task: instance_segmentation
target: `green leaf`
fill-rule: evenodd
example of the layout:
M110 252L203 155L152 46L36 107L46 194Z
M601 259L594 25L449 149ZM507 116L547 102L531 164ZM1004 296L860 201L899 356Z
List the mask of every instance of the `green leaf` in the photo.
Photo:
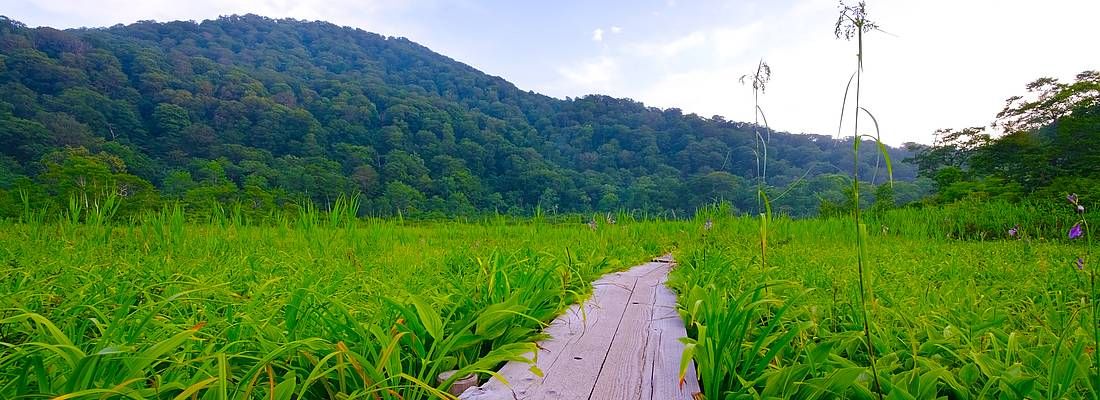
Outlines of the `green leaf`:
M288 371L286 375L283 377L283 381L276 385L274 395L274 400L290 400L296 389L297 384L296 379L296 375L294 371Z
M682 388L683 383L684 383L688 368L690 366L695 353L696 345L695 343L686 343L680 360L678 380Z
M418 296L412 296L409 301L414 305L421 323L432 338L439 341L443 336L443 324L442 319L438 311L430 305L422 298Z
M140 377L145 375L145 369L157 362L166 354L176 349L194 335L198 330L193 328L178 333L169 338L157 343L145 350L139 353L133 362L128 365L129 369L127 376L131 378Z

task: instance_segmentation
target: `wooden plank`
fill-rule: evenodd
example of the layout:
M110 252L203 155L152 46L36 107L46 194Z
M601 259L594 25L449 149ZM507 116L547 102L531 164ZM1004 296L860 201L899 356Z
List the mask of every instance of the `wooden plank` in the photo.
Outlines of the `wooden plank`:
M529 364L514 362L506 364L499 372L511 386L495 378L480 387L468 389L460 398L468 400L557 399L691 399L691 395L699 391L693 366L689 370L682 390L678 384L679 361L684 346L677 340L687 334L676 310L676 297L664 284L672 263L650 262L625 271L606 275L595 282L593 295L584 305L583 314L580 306L574 304L543 331L550 337L540 343L537 365L545 375L540 378L531 373Z
M600 369L598 378L590 397L594 399L640 399L644 379L644 367L647 361L646 349L649 336L649 323L655 300L655 287L656 279L650 276L653 269L639 278L615 335L603 364Z
M660 343L656 346L656 353L653 360L653 369L649 386L652 388L652 399L691 399L694 394L700 392L698 380L695 370L694 363L689 364L683 386L679 386L679 367L684 345L679 339L686 336L686 329L676 310L676 295L667 287L663 278L661 283L656 289L656 299L654 315L651 325L657 332L657 339Z
M647 358L643 364L642 372L643 380L641 384L641 392L638 399L654 399L653 374L655 367L657 350L660 345L660 337L662 330L651 323L647 328L647 340L645 350Z
M543 331L548 337L540 342L537 360L535 365L541 370L550 370L556 362L564 347L573 340L576 334L570 324L571 319L558 317ZM498 373L507 378L507 384L496 379L491 380L484 386L486 393L504 393L509 394L513 392L526 393L530 387L537 385L541 382L542 378L533 373L529 364L516 362L506 363ZM581 306L576 304L567 309L566 314L579 314ZM513 399L512 395L500 398ZM488 399L493 397L477 397Z
M481 387L468 390L460 398L473 400L524 399L557 399L588 398L597 376L593 371L598 371L624 312L636 281L633 277L610 274L594 282L594 295L586 302L583 312L577 305L551 323L552 330L544 331L553 338L540 343L538 366L545 375L540 378L531 373L529 364L514 362L506 364L499 373L505 377L511 387L494 378Z
M545 371L545 377L539 389L531 395L543 395L543 397L535 396L531 399L578 399L589 398L597 379L597 374L604 362L615 334L623 320L626 309L637 282L636 278L620 276L618 282L629 285L629 290L613 285L617 290L608 291L602 298L594 298L599 306L598 312L600 319L589 325L587 330L565 348L558 362L551 371Z
M667 267L667 264L656 262L650 262L632 268L626 271L618 272L614 274L635 277L642 277Z

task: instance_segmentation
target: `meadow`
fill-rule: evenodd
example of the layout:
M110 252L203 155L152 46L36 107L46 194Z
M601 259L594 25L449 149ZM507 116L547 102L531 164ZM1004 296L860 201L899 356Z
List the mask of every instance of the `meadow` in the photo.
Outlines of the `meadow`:
M498 217L474 223L355 219L353 208L325 214L311 208L261 224L247 224L233 212L197 220L172 206L137 221L113 221L101 209L73 206L60 221L46 221L46 212L27 212L21 222L3 222L0 229L0 344L0 398L310 399L315 398L413 399L442 397L450 382L436 382L438 373L452 369L486 373L505 360L522 359L542 324L591 291L590 281L609 271L628 267L673 248L685 223L625 222L592 230L582 223L545 223Z
M713 227L676 253L681 262L669 282L680 294L681 313L689 327L689 355L694 357L706 398L814 398L966 399L970 398L1031 399L1096 398L1098 386L1095 352L1097 330L1093 289L1095 265L1076 263L1089 252L1085 240L1068 241L1066 235L1076 217L1071 211L1039 213L1044 207L1028 205L981 207L973 204L923 210L905 209L867 218L862 226L863 248L858 246L853 234L855 227L851 218L805 221L771 218L762 236L760 218L729 218L712 209ZM865 288L861 288L856 259L862 250L865 268ZM864 320L874 346L872 355L865 344ZM865 307L861 305L860 289L869 294ZM762 263L761 236L767 239Z
M705 398L875 398L908 399L961 398L1096 398L1097 386L1091 264L1078 269L1073 260L1088 253L1084 240L1066 240L1066 231L1078 216L1042 206L975 203L924 209L899 209L867 216L862 226L863 250L853 239L854 221L844 218L794 220L777 216L762 222L719 206L700 210L692 220L645 220L621 213L616 224L601 223L595 231L581 222L591 217L517 218L498 216L464 222L358 218L351 202L340 202L328 213L310 207L252 222L233 211L198 217L173 206L126 222L112 219L109 207L84 207L74 202L68 210L36 211L29 207L18 220L0 223L0 294L0 398L310 399L314 398L389 399L446 398L451 381L436 381L437 374L452 369L487 377L505 360L523 360L543 323L590 293L590 282L605 273L626 268L671 250L680 262L670 278L689 332L687 358L695 360ZM856 259L863 252L868 303L862 307ZM873 359L865 346L865 319L874 345Z

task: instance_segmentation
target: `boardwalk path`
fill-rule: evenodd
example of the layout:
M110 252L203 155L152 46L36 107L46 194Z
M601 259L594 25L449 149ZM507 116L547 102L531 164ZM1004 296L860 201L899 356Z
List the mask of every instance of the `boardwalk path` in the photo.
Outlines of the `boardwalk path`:
M541 378L531 373L529 364L514 362L506 364L499 372L510 383L511 388L494 378L480 387L468 389L460 398L465 400L608 399L690 399L699 389L693 364L689 369L683 387L679 385L678 372L683 346L678 339L687 335L683 323L676 311L676 296L664 284L672 264L671 258L663 258L633 268L627 271L609 274L594 282L594 295L585 303L583 315L578 305L573 305L544 330L551 337L541 342L537 365L545 375Z

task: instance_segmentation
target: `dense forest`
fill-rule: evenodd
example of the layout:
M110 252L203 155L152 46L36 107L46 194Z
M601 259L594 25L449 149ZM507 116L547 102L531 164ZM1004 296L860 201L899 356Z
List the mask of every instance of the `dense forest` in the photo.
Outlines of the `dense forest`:
M136 213L176 201L200 213L217 205L232 205L258 217L309 200L325 206L342 194L361 193L364 213L379 215L470 215L493 211L519 214L609 211L687 212L712 201L728 201L742 213L756 209L758 139L751 124L649 107L635 101L596 95L564 100L525 91L403 38L388 37L331 24L245 15L198 22L146 22L93 29L30 28L6 17L0 20L0 216L15 216L25 203L63 205L72 200L94 202L108 195L122 198L121 213ZM843 203L851 166L851 142L823 135L790 134L761 128L768 148L766 184L773 193L775 211L808 216ZM891 203L907 203L923 197L933 186L932 180L916 180L917 167L900 161L926 148L889 149L895 182L889 197ZM880 186L889 179L877 153L864 151L861 176Z
M931 146L908 146L916 153L910 162L917 166L920 174L933 180L936 192L934 197L925 200L929 203L949 203L961 201L1050 202L1072 193L1081 193L1081 201L1093 204L1100 202L1097 191L1100 187L1100 71L1085 71L1078 74L1073 83L1065 83L1050 77L1037 79L1026 86L1027 96L1011 96L991 127L978 126L960 129L944 129L937 132L935 143Z

